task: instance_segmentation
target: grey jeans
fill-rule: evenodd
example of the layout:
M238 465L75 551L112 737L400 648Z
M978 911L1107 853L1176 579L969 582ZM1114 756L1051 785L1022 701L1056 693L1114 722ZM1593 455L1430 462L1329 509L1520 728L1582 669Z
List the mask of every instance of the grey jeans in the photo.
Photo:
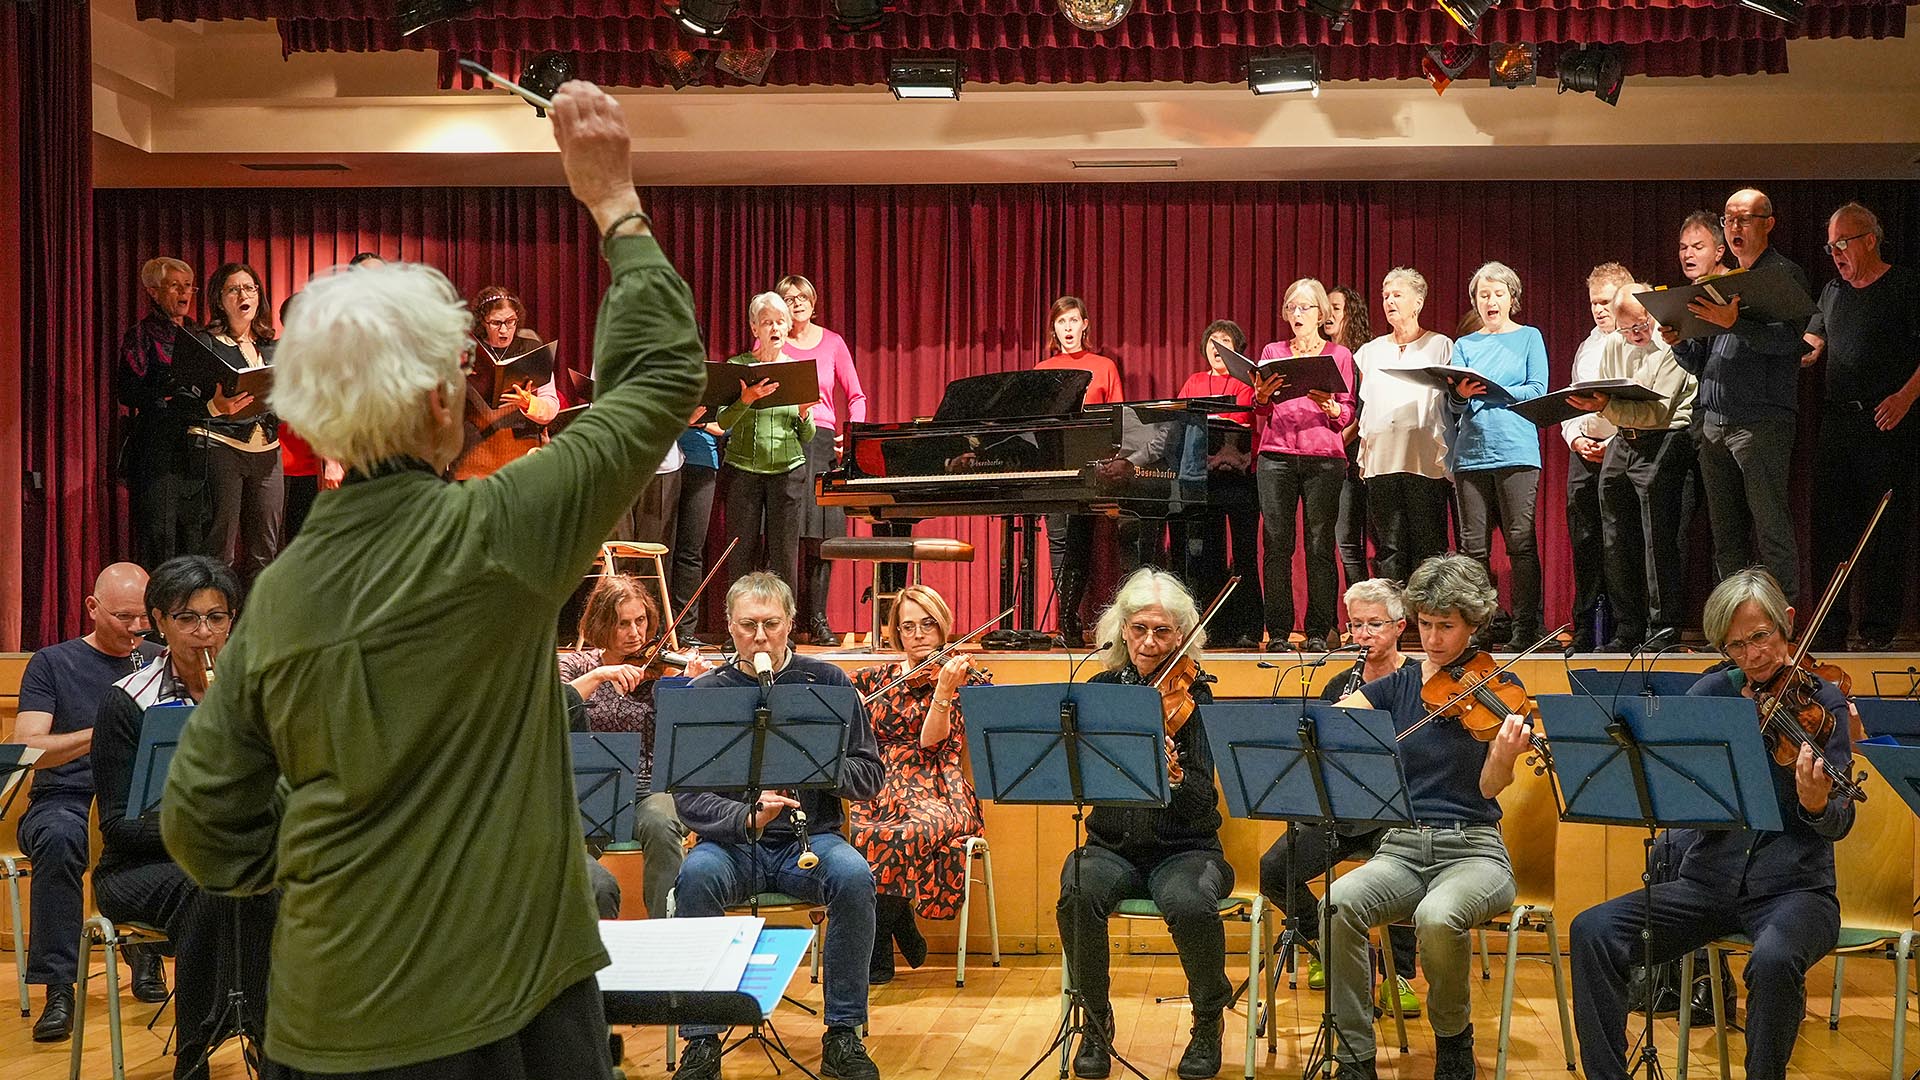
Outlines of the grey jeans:
M1788 414L1735 425L1710 413L1695 416L1695 437L1711 523L1716 578L1723 579L1754 563L1754 541L1758 538L1759 560L1776 578L1789 602L1795 601L1799 592L1799 553L1791 506L1790 487L1792 458L1797 432L1796 419Z
M1331 1008L1341 1038L1340 1061L1372 1061L1375 1056L1367 928L1413 919L1421 960L1429 985L1428 1013L1435 1035L1452 1036L1464 1031L1470 1022L1470 930L1513 904L1516 886L1497 823L1456 826L1387 829L1376 854L1361 867L1338 878L1329 890L1326 951Z

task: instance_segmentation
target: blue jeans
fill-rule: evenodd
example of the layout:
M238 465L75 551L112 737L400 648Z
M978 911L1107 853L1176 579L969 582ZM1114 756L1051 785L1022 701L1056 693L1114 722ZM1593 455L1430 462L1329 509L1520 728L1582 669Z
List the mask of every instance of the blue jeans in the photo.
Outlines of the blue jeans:
M727 907L744 904L754 893L775 891L827 905L827 916L823 954L824 1020L828 1027L855 1027L867 1021L868 975L875 931L874 884L871 869L863 856L838 833L810 834L809 843L820 861L811 871L797 869L798 843L725 845L702 841L688 853L676 883L676 917L711 917L723 915ZM711 1025L683 1025L680 1030L685 1039L716 1034L722 1029Z

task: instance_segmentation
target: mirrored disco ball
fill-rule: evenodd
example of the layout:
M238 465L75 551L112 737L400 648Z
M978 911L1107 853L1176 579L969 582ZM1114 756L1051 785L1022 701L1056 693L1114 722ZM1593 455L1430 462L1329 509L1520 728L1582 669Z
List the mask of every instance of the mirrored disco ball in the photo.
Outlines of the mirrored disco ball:
M1077 27L1092 32L1104 31L1118 25L1131 10L1132 0L1056 0L1061 14Z

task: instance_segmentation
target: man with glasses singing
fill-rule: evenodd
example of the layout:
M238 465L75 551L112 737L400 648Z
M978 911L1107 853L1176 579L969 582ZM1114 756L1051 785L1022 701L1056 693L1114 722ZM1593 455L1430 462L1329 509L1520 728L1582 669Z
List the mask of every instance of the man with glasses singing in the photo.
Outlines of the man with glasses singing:
M1916 459L1920 459L1920 423L1908 415L1920 391L1920 272L1887 263L1882 250L1883 228L1871 209L1851 202L1830 215L1826 248L1839 275L1822 293L1806 338L1805 365L1826 359L1824 404L1820 421L1815 482L1822 498L1822 527L1814 531L1812 565L1817 580L1825 580L1851 549L1882 493L1893 487L1897 499L1867 548L1857 578L1875 585L1904 581L1902 565L1910 534ZM1902 615L1898 601L1878 598L1864 604L1859 623L1860 646L1869 652L1890 650ZM1846 647L1851 585L1816 639L1815 646L1829 650Z
M93 627L86 635L35 651L23 672L14 740L40 750L27 807L17 827L21 851L31 860L33 876L27 982L45 987L45 1004L32 1032L36 1042L60 1042L70 1036L78 957L76 945L84 917L82 879L90 863L88 816L94 788L91 752L94 722L103 696L119 680L135 672L161 651L139 636L150 626L142 604L149 575L133 563L115 563L102 570L85 605ZM167 994L158 954L148 947L129 948L135 997L146 1002L163 1001Z
M842 837L842 799L863 803L881 792L884 766L866 707L861 704L850 721L837 789L789 793L764 791L749 806L741 793L690 793L674 795L679 817L701 840L687 855L676 884L675 916L714 917L762 892L778 892L827 905L827 919L823 953L825 1030L820 1074L833 1080L877 1080L879 1073L864 1047L857 1029L866 1022L875 919L875 885L868 861ZM851 686L850 678L836 665L799 654L789 645L797 609L791 588L775 574L758 570L737 580L726 593L726 618L736 651L735 663L701 676L693 687L751 687L761 680L759 668L773 684ZM718 1080L722 1051L719 1026L688 1024L679 1029L688 1042L676 1076L681 1080ZM790 811L805 812L808 843L819 862L809 870L798 868L802 850Z
M1598 470L1607 595L1615 608L1618 625L1607 651L1632 651L1646 644L1656 650L1676 642L1685 604L1684 563L1679 526L1683 489L1696 455L1688 434L1698 385L1655 334L1656 323L1634 294L1649 290L1643 283L1621 285L1610 302L1616 331L1603 339L1594 378L1631 380L1661 395L1657 401L1628 402L1603 393L1569 399L1571 403L1611 422L1616 430Z
M148 260L141 268L140 281L149 301L148 313L122 337L113 369L115 399L132 413L120 464L129 489L134 520L134 537L140 557L155 566L179 554L200 552L205 546L212 509L206 486L204 452L188 434L189 421L204 419L204 405L199 399L183 397L177 408L173 400L172 353L175 335L192 312L197 289L192 268L176 258L160 257Z
M1779 833L1746 829L1674 833L1673 845L1686 848L1672 879L1652 884L1650 929L1652 962L1662 965L1725 935L1742 932L1754 942L1744 976L1748 987L1746 1075L1754 1080L1783 1080L1805 1008L1807 970L1835 946L1839 927L1834 870L1834 844L1847 835L1855 819L1852 801L1837 793L1809 747L1803 747L1793 765L1768 764L1784 827ZM1627 1080L1626 989L1629 969L1642 958L1643 894L1637 890L1582 912L1572 923L1570 947L1577 1035L1588 1080ZM1792 661L1794 612L1775 580L1764 570L1750 567L1727 578L1708 597L1703 618L1707 637L1733 664L1704 676L1690 689L1690 696L1747 697ZM1819 751L1843 773L1852 769L1845 699L1836 687L1810 676L1817 685L1816 700L1831 714L1832 732Z
M1715 570L1721 579L1754 562L1756 536L1760 562L1773 572L1788 597L1799 593L1799 559L1795 529L1789 506L1789 476L1796 429L1799 359L1805 351L1803 322L1764 322L1742 313L1737 296L1721 305L1701 296L1689 306L1695 316L1724 330L1709 338L1681 340L1676 330L1662 327L1662 335L1682 366L1699 380L1694 423L1713 537ZM1730 255L1748 272L1773 268L1790 276L1803 290L1811 291L1805 271L1768 244L1776 222L1773 204L1763 192L1750 188L1737 191L1727 199L1722 222Z

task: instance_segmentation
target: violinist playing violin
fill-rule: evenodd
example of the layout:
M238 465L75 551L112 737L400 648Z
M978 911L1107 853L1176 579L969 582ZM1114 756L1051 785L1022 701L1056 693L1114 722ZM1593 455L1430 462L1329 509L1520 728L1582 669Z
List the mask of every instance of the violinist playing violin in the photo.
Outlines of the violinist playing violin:
M895 942L911 968L918 968L925 960L928 945L916 926L915 915L947 920L957 916L966 885L963 838L979 834L983 826L981 807L963 762L965 727L959 700L960 687L990 684L990 674L973 668L965 651L942 656L954 629L951 608L938 592L922 584L905 587L887 615L893 638L905 652L904 660L862 668L850 677L867 705L887 777L874 800L848 805L852 844L866 857L875 879L875 927L869 985L893 980Z
M1754 942L1745 974L1748 996L1746 1075L1754 1080L1784 1079L1805 1005L1806 973L1836 945L1839 923L1832 845L1847 835L1854 821L1854 802L1836 786L1833 776L1849 776L1852 766L1845 700L1836 686L1802 669L1792 668L1794 613L1776 580L1764 569L1748 568L1725 579L1708 596L1703 619L1706 634L1734 663L1704 677L1689 690L1693 696L1746 696L1763 709L1776 696L1789 706L1761 727L1773 756L1772 779L1785 827L1780 833L1736 830L1702 832L1686 851L1673 880L1652 885L1651 960L1662 964L1730 933L1744 933ZM1571 925L1571 957L1576 1025L1586 1076L1593 1080L1625 1080L1625 986L1629 969L1641 957L1642 899L1638 890L1583 912Z
M1070 854L1062 871L1057 916L1066 963L1085 1003L1094 1037L1083 1036L1072 1063L1076 1077L1105 1078L1111 1070L1110 1039L1115 1028L1109 994L1107 920L1124 899L1153 899L1165 919L1186 975L1193 1012L1192 1037L1177 1067L1180 1078L1212 1078L1221 1066L1222 1013L1232 994L1225 970L1225 935L1217 905L1233 889L1234 873L1222 850L1212 759L1201 723L1190 707L1212 702L1205 674L1196 667L1205 638L1194 600L1175 576L1145 567L1128 577L1098 622L1099 641L1115 643L1099 655L1105 670L1088 680L1150 686L1168 664L1183 668L1161 686L1168 714L1178 720L1166 737L1171 797L1167 807L1096 807L1086 816L1088 843Z
M1429 988L1428 1014L1437 1039L1434 1080L1471 1080L1476 1070L1469 984L1469 930L1512 905L1516 886L1499 825L1501 810L1494 798L1512 783L1516 760L1529 749L1533 729L1525 719L1524 688L1506 672L1494 677L1503 695L1516 702L1476 717L1429 716L1459 696L1452 683L1477 681L1480 667L1490 674L1495 666L1471 646L1471 638L1492 619L1498 598L1482 564L1468 556L1452 554L1429 558L1412 573L1405 589L1406 608L1415 616L1426 660L1364 684L1338 705L1388 711L1403 739L1398 743L1415 825L1384 830L1375 853L1361 867L1334 880L1327 899L1332 912L1324 950L1331 1009L1339 1034L1336 1080L1373 1080L1376 1074L1367 937L1368 928L1412 919Z
M667 897L682 864L685 828L676 813L672 796L650 788L655 717L654 690L661 675L699 676L711 666L696 656L684 670L657 662L643 669L655 635L664 629L656 597L641 580L627 575L602 576L586 602L579 625L579 639L586 648L559 657L560 674L584 699L590 731L639 733L642 737L637 772L638 805L635 820L636 838L644 854L643 895L651 917L665 917Z

